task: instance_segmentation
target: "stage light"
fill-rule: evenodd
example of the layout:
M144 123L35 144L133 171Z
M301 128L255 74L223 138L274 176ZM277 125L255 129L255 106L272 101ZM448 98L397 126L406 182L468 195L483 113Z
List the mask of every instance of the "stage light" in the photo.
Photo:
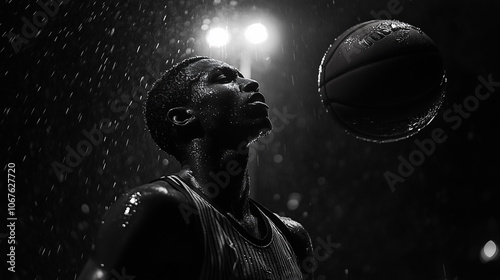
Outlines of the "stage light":
M207 42L209 45L209 47L222 47L226 45L228 43L229 39L229 34L226 29L225 29L218 27L216 28L210 29L206 37Z
M262 24L260 23L256 23L247 27L246 31L245 32L245 36L248 41L253 44L259 44L264 42L267 40L268 36L267 28Z

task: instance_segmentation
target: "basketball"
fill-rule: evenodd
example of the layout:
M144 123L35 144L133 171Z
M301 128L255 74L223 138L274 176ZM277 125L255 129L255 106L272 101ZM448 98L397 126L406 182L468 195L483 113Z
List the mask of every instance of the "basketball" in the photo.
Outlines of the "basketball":
M350 134L364 140L382 143L396 141L410 137L428 125L437 114L445 96L446 79L442 56L438 48L432 40L418 28L409 24L394 20L373 20L351 27L334 40L324 55L319 68L318 86L323 104L336 122Z

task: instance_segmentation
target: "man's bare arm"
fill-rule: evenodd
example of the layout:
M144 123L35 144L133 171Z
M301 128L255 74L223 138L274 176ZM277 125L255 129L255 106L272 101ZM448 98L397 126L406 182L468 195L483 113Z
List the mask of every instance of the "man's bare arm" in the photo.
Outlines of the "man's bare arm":
M196 232L196 215L192 214L187 222L183 208L189 207L189 203L183 194L171 187L163 180L134 189L119 199L109 210L104 217L95 240L95 247L87 263L79 276L78 280L105 280L113 278L113 274L134 276L136 280L144 278L181 276L185 277L191 274L196 274L197 262L201 268L202 246Z

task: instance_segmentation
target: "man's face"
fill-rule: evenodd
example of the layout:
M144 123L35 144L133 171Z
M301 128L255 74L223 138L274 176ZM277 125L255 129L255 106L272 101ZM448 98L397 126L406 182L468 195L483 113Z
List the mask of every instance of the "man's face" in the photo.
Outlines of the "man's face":
M188 71L195 74L200 72L199 82L193 87L193 105L196 116L199 120L207 135L229 141L252 141L270 131L272 127L271 123L268 117L268 107L265 103L264 97L259 91L259 85L256 81L244 78L240 72L235 68L221 61L210 59L205 59L194 63L188 67Z

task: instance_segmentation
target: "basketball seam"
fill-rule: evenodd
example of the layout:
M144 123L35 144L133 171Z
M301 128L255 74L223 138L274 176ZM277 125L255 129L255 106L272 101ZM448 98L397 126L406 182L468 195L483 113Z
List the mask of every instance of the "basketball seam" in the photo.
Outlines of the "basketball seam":
M368 140L376 142L383 141L380 143L382 143L387 140L388 141L392 141L391 137L370 134L359 131L356 127L352 126L349 124L344 122L337 112L332 108L328 111L335 116L342 121L338 122L337 122L344 130L356 136L356 137L360 137L366 140ZM418 130L413 133L410 133L402 135L401 135L399 139L403 139L412 135L417 132L418 132ZM435 116L434 116L426 123L428 124L433 120ZM423 98L424 96L420 97Z
M385 56L379 59L368 61L364 63L357 65L347 69L340 73L335 76L332 77L327 80L323 79L324 80L322 85L320 85L320 87L333 80L351 71L362 67L372 63L382 62L382 61L403 56L410 54L416 54L423 53L421 54L430 53L440 56L440 53L435 51L427 51L423 52L419 51L411 51L413 52L408 52L399 54L395 56Z
M353 30L341 38L339 36L332 45L333 46L338 40L340 43L339 42L331 52L329 48L327 51L330 55L329 55L325 58L330 58L335 52L344 40L346 38L355 32L369 24L377 20L374 20L363 23L361 23L351 28L353 28ZM327 61L329 61L329 59L324 60Z
M334 98L329 99L332 101L329 103L324 105L326 106L330 105L334 103L345 106L354 107L360 109L379 109L390 108L396 106L404 106L412 103L422 101L420 100L424 99L436 89L442 87L442 84L439 84L430 88L426 93L414 99L403 102L398 104L389 105L383 106L385 105L381 105L374 107L370 106L366 106L351 104L337 101L339 100Z
M337 37L335 41L330 47L334 47L333 51L332 49L331 51L330 48L327 50L323 59L323 63L326 62L326 64L325 65L321 65L323 69L322 73L323 77L323 81L325 81L325 74L326 66L333 55L338 48L345 39L346 38L361 28L362 28L372 23L377 20L371 20L371 21L360 23L352 27L352 31L342 37ZM324 103L327 98L328 97L324 94L322 95ZM339 42L336 46L334 46L338 39L338 43ZM321 88L322 84L318 86Z

